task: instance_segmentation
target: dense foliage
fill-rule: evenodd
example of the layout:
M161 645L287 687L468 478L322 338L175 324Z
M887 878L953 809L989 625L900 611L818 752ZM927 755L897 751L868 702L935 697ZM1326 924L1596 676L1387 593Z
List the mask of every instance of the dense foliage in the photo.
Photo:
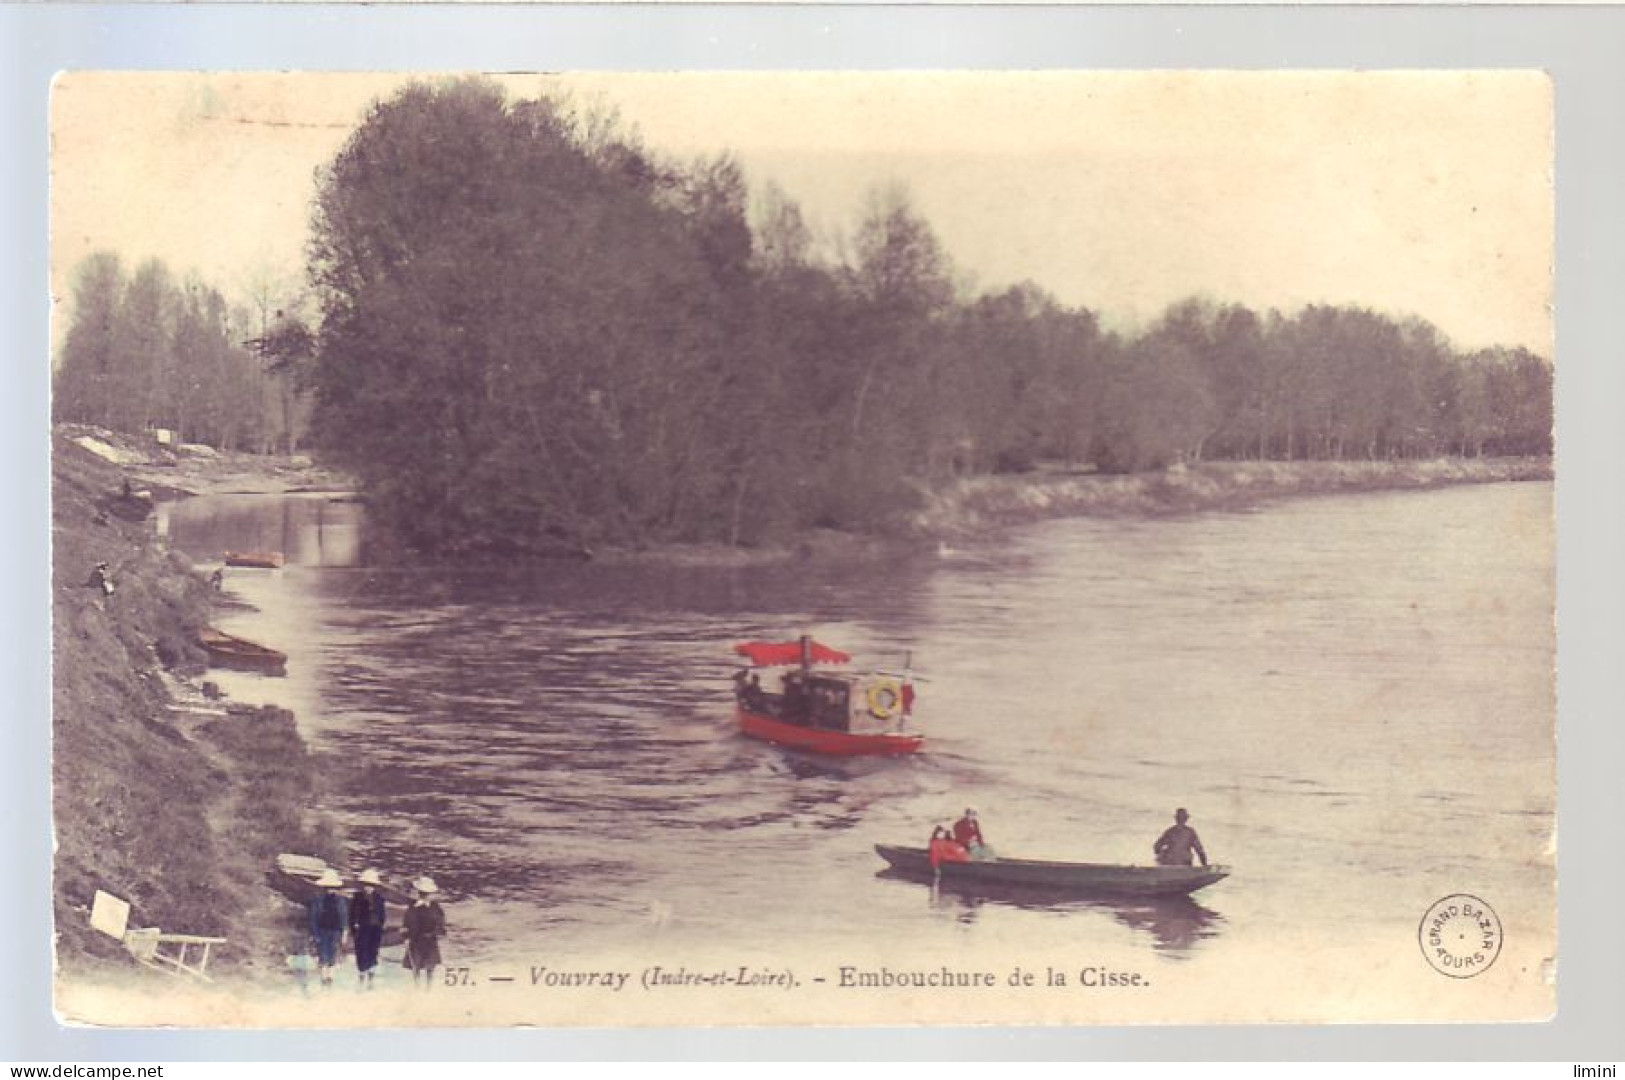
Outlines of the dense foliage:
M857 527L892 512L923 482L966 473L1021 470L1049 458L1126 471L1210 458L1375 458L1550 452L1550 366L1522 350L1459 354L1428 324L1322 305L1288 316L1188 300L1136 337L1107 333L1090 311L1067 308L1031 285L966 297L935 234L899 189L874 192L850 236L819 246L795 204L771 188L752 202L740 166L726 155L680 165L662 160L610 125L549 100L511 103L489 83L418 84L376 106L323 176L310 269L323 308L317 343L318 437L359 475L381 518L412 543L429 549L533 550L563 545L709 539L749 543L809 526Z
M231 312L221 292L194 279L177 283L162 262L149 259L127 279L116 254L98 251L77 268L72 314L54 375L53 408L55 420L91 424L135 434L159 427L174 432L181 441L206 444L225 449L265 450L287 446L292 421L278 398L275 379L248 338L249 315Z

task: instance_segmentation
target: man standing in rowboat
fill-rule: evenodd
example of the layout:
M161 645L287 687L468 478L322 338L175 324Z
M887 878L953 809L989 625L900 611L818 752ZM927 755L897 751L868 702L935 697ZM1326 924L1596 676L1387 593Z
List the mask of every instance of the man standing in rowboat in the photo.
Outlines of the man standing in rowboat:
M1153 849L1158 865L1175 866L1191 866L1193 852L1200 860L1202 866L1208 867L1208 860L1196 831L1187 824L1190 815L1183 807L1175 810L1175 824L1166 830L1154 844Z
M993 851L986 844L981 831L975 809L967 808L962 816L953 826L953 837L968 853L972 860L983 861L995 858Z

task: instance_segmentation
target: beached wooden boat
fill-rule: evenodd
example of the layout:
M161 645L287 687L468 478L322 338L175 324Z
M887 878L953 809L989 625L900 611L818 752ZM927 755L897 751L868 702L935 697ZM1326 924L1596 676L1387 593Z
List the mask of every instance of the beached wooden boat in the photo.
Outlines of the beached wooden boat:
M280 552L236 552L226 551L223 555L225 565L229 567L272 569L282 568L285 562L284 555Z
M318 857L285 853L278 855L266 875L267 884L275 891L291 901L302 905L319 895L321 889L315 883L331 866ZM385 882L376 887L390 904L404 906L412 902L412 895L406 888ZM338 872L344 883L342 889L347 896L360 888L355 876Z
M215 666L252 671L275 676L285 675L287 656L283 653L265 646L229 635L212 627L205 627L199 634L199 643L207 653L211 664Z
M752 667L738 671L735 678L736 715L743 734L810 753L844 757L907 755L920 750L925 737L911 728L915 689L910 675L840 669L851 660L847 654L804 637L796 642L748 642L735 646L735 652L749 661ZM755 669L782 668L773 686L763 686ZM828 665L836 670L815 670L814 665Z
M942 861L934 869L928 849L888 845L875 845L876 852L902 876L929 881L940 871L941 880L961 888L982 885L998 888L1018 888L1068 896L1184 896L1229 876L1228 866L1133 866L1002 858L979 861Z
M317 857L292 854L280 854L266 874L267 885L302 909L323 890L314 883L330 868L325 861ZM386 947L397 946L403 943L402 917L413 898L408 889L385 882L375 887L385 900L387 908L393 909L388 915L382 943ZM347 896L353 895L360 887L354 876L339 873L343 881L342 892Z

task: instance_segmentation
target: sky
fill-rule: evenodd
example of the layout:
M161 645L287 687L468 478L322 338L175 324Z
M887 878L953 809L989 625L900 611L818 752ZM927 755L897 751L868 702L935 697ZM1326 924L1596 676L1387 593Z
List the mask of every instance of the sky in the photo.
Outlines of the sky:
M1463 349L1516 344L1552 355L1552 84L1538 72L1368 72L1364 73L682 73L500 77L515 99L560 91L613 106L652 148L682 157L732 150L755 191L770 180L786 192L824 236L851 231L871 189L901 183L933 227L964 282L981 291L1029 281L1127 331L1149 324L1171 303L1193 296L1290 313L1309 303L1351 304L1430 320ZM77 72L59 76L52 95L52 292L60 300L71 293L72 269L95 249L116 250L129 268L151 256L244 299L258 287L299 288L316 177L379 97L387 97L411 77L387 74Z

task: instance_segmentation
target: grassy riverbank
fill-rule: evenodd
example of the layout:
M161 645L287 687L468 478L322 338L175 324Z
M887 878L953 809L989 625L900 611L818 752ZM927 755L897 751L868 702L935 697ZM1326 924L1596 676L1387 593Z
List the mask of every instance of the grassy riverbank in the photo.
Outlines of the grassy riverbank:
M217 955L222 968L249 969L279 962L286 949L287 905L264 886L264 870L277 850L337 854L332 828L307 810L320 783L289 712L212 702L203 696L204 657L195 635L211 616L210 590L184 560L160 547L150 520L135 520L120 492L125 479L141 475L107 460L59 433L53 443L53 802L57 846L54 897L58 959L64 974L132 963L118 943L90 929L87 916L97 888L131 902L131 925L229 938ZM86 584L96 563L107 562L116 589L110 596Z

